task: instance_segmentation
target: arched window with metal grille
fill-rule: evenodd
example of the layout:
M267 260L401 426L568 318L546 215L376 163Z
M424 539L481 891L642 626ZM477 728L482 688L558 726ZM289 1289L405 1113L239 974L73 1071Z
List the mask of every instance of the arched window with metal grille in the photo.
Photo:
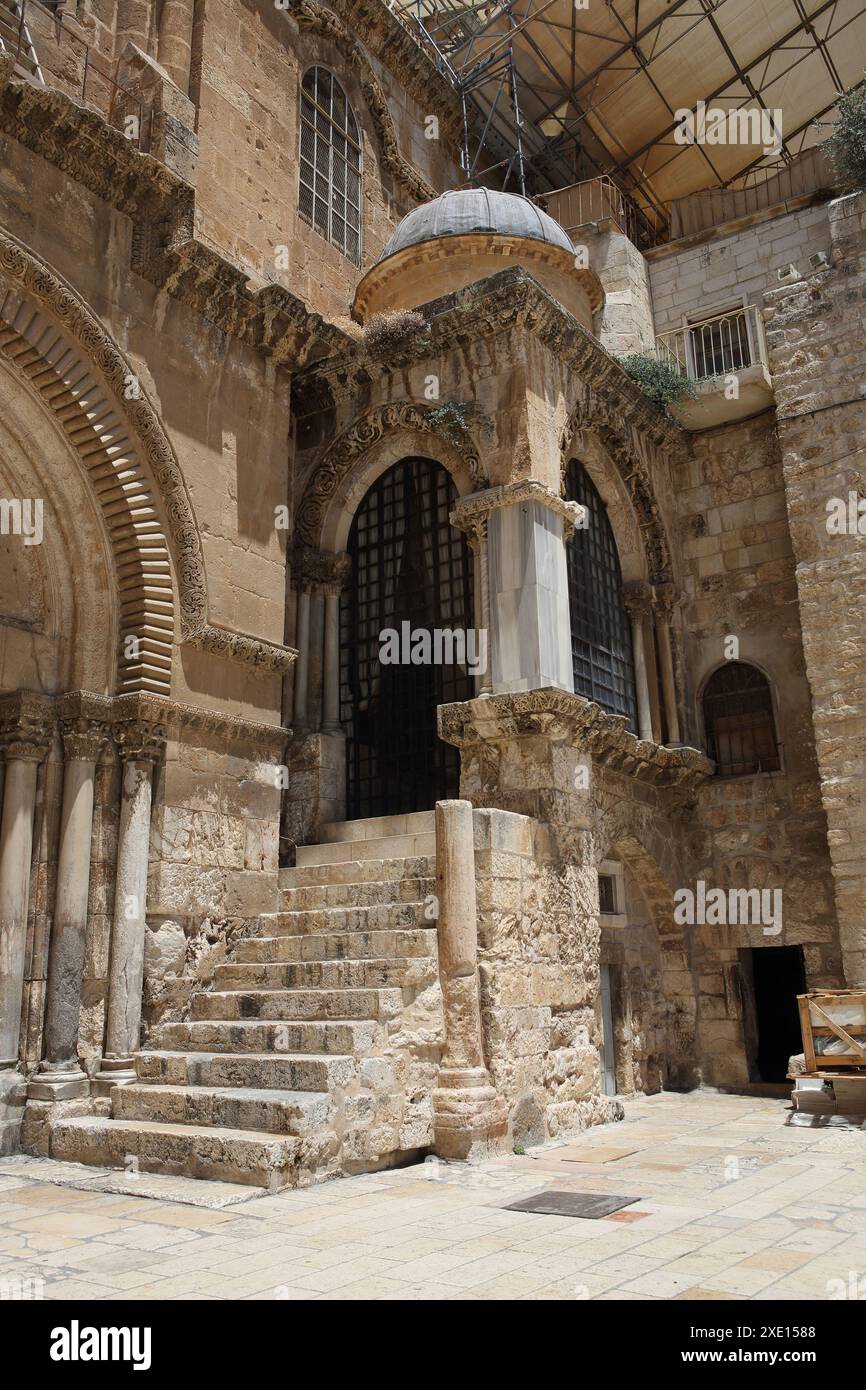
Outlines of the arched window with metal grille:
M716 774L722 778L779 770L780 764L771 690L768 681L761 671L747 663L730 661L713 673L706 684L703 695L703 711L708 754L716 763Z
M627 716L632 728L636 728L636 700L631 628L624 604L621 568L615 539L605 506L589 475L577 460L570 460L566 477L567 500L578 502L588 509L588 526L576 530L567 548L567 562L574 686L576 692L594 701L607 711Z
M358 266L361 260L362 224L361 184L362 164L360 129L342 86L328 69L316 65L305 73L301 86L299 172L299 210L300 217Z

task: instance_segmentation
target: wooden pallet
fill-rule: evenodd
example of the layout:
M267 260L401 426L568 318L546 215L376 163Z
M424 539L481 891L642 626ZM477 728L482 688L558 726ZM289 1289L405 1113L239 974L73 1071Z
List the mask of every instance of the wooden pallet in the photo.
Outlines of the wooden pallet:
M829 1077L851 1068L866 1068L866 990L849 989L836 991L816 991L798 996L806 1075L812 1076L827 1073ZM821 1051L820 1043L825 1039L844 1044L844 1050L830 1054Z

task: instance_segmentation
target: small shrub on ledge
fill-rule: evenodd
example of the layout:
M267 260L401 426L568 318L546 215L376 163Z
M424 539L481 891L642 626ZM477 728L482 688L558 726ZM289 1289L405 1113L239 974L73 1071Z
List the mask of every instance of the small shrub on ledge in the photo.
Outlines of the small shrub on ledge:
M639 353L616 357L620 366L641 388L648 397L665 410L681 401L694 398L696 394L694 383L669 361L650 354Z
M845 191L854 192L866 189L866 80L861 82L838 98L838 116L835 131L828 141L827 146L835 173Z
M373 314L365 324L362 337L363 346L367 352L378 357L396 356L405 351L411 343L429 338L429 329L425 317L416 310L404 309L390 312Z

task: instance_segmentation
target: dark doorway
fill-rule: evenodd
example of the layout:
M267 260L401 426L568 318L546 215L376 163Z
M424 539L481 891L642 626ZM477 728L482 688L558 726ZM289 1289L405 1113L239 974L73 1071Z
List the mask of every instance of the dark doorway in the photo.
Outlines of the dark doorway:
M436 706L469 699L475 694L473 677L457 663L380 662L381 634L387 630L401 634L408 623L410 632L467 629L473 626L472 556L464 535L451 526L449 517L458 497L449 473L432 459L408 458L390 468L370 487L355 516L347 546L353 562L352 586L342 607L341 660L341 718L347 733L347 818L379 816L432 809L437 799L456 796L459 789L459 753L437 737Z
M756 948L741 952L745 978L746 1016L746 1035L752 1079L768 1082L782 1082L787 1078L789 1057L803 1051L796 995L806 992L805 973L802 946Z

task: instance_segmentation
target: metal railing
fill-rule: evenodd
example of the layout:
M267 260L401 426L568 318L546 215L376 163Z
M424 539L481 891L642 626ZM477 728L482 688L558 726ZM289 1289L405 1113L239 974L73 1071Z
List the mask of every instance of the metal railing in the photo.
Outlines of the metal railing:
M0 56L12 57L17 73L38 84L57 88L97 111L116 127L142 152L149 152L153 143L154 112L132 90L116 80L88 43L70 26L61 13L49 8L39 0L0 0Z
M746 305L735 310L686 325L658 336L656 340L656 354L693 380L703 380L736 372L746 367L760 363L766 366L767 360L763 319L760 309L754 305Z
M550 214L570 235L581 228L609 219L641 250L648 249L666 239L666 229L657 228L635 202L616 185L608 175L599 176L540 195L539 199Z

